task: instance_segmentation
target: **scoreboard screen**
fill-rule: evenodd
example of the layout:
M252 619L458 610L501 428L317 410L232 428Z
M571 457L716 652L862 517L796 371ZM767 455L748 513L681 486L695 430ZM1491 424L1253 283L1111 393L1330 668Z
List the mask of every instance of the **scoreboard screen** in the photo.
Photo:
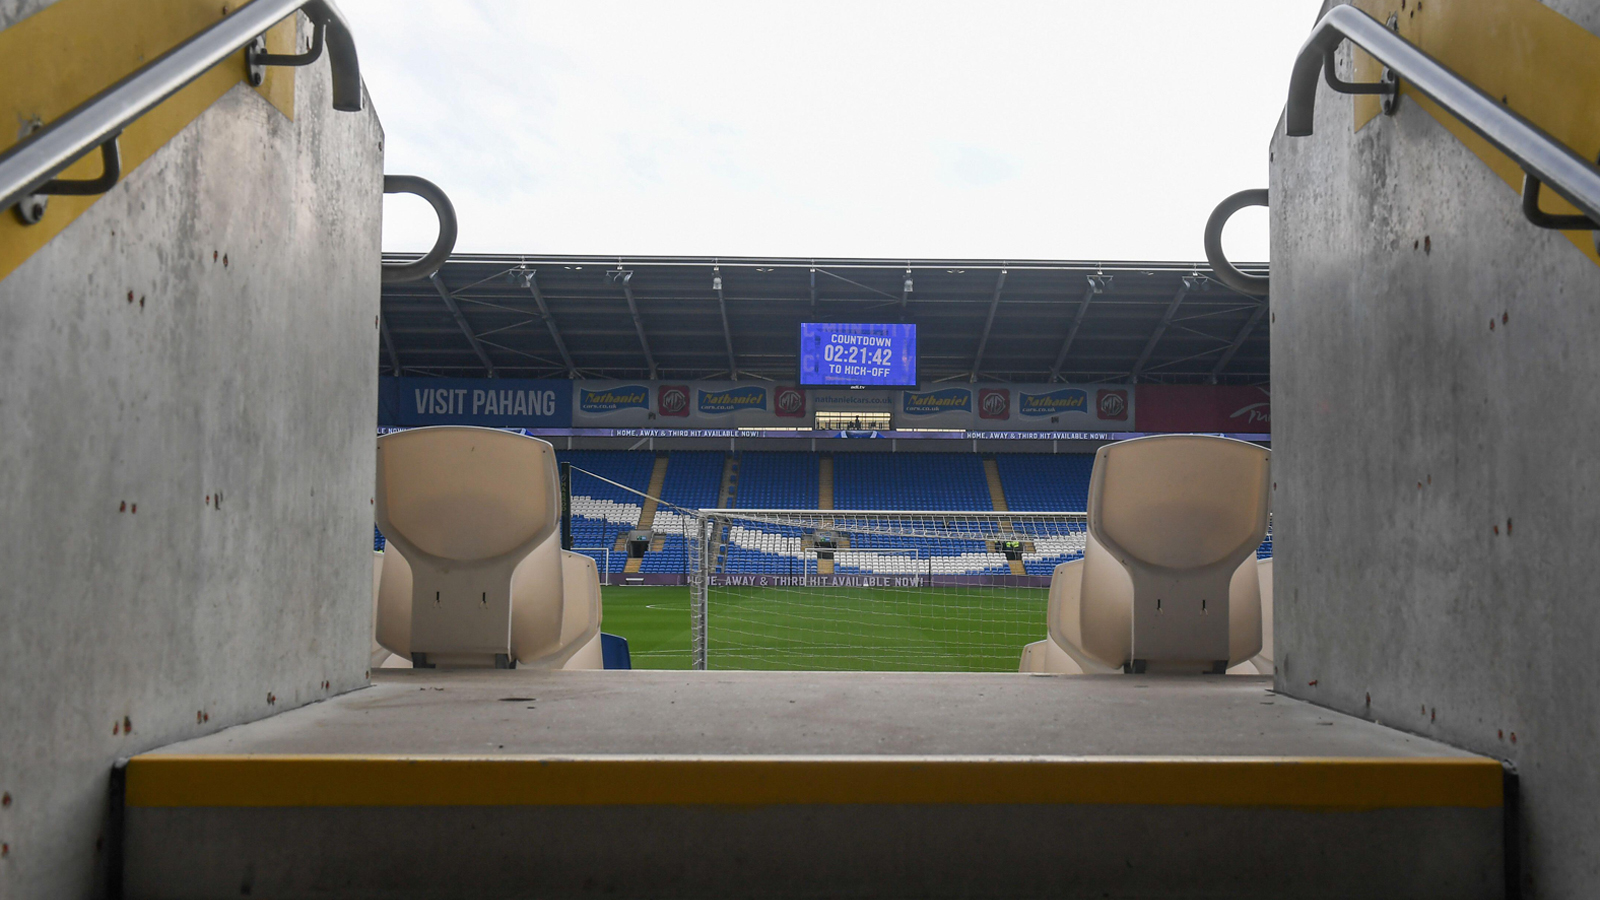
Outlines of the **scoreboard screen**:
M916 324L801 323L799 356L800 364L799 382L803 386L833 386L895 388L915 388L917 384Z

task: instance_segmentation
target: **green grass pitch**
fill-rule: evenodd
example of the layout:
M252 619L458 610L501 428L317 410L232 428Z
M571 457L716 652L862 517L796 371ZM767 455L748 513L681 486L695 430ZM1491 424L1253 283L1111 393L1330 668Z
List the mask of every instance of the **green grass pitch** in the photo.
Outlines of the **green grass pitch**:
M1016 671L1023 645L1046 637L1047 589L924 589L918 590L719 587L711 594L710 667L714 669L758 669L918 671ZM691 664L689 587L604 587L603 631L627 638L634 668L689 669Z

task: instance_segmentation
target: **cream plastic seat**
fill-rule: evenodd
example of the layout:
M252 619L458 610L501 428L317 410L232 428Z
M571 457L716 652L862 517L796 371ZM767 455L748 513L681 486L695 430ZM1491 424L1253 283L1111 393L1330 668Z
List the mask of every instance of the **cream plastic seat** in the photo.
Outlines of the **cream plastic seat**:
M1275 674L1275 659L1273 635L1273 559L1269 557L1258 561L1258 572L1262 627L1262 649L1251 661L1261 674Z
M597 564L589 555L562 550L562 561L564 589L563 616L560 648L548 658L551 666L569 669L604 669L600 633L602 614L601 590Z
M493 429L450 426L418 429L381 436L377 443L376 521L388 541L379 587L376 634L380 645L418 665L509 667L516 663L547 665L564 650L564 569L559 542L559 487L553 447L545 441Z
M513 650L520 665L547 668L604 669L600 630L602 619L601 588L594 559L584 554L560 550L563 570L562 628L559 646L551 652L538 657L528 658L514 652L538 641L538 635L525 635L519 640L513 615ZM374 655L373 666L404 667L409 665L409 614L411 570L403 555L379 553L378 558L388 569L393 587L385 607L381 599L378 608L383 612L375 619L375 641L380 647ZM528 591L538 591L538 584L527 584ZM549 542L557 545L558 537L552 537ZM524 570L519 568L519 582Z
M1048 618L1050 639L1063 653L1025 652L1023 665L1050 665L1045 671L1071 671L1060 656L1085 673L1133 671L1223 672L1261 654L1263 629L1259 565L1254 558L1267 526L1270 451L1249 443L1205 436L1176 435L1137 439L1103 447L1097 454L1090 490L1089 525L1084 557L1058 566L1052 578Z

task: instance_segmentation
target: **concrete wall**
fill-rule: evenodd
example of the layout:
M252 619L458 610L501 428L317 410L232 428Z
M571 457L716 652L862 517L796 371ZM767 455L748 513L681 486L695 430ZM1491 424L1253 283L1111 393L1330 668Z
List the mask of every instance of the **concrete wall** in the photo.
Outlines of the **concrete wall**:
M0 786L1 898L96 896L106 857L107 775L115 759L363 686L370 633L370 555L383 137L375 114L332 111L326 63L298 70L294 122L245 86L233 89L0 285ZM0 13L44 5L7 3Z
M1600 270L1561 235L1533 228L1520 216L1517 194L1413 101L1353 133L1350 100L1319 85L1315 136L1274 139L1271 150L1274 386L1277 683L1285 693L1510 761L1521 773L1524 887L1532 897L1591 897L1600 877L1600 569L1600 392ZM1564 0L1562 11L1590 29L1600 22L1600 1Z

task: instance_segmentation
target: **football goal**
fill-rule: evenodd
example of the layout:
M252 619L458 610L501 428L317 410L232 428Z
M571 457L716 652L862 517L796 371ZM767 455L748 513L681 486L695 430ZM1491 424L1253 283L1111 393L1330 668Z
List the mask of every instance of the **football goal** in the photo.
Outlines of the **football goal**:
M1049 579L1056 564L1082 556L1087 521L1084 513L707 509L682 519L688 558L694 667L698 668L920 671L1015 671L1023 645L1045 637Z

